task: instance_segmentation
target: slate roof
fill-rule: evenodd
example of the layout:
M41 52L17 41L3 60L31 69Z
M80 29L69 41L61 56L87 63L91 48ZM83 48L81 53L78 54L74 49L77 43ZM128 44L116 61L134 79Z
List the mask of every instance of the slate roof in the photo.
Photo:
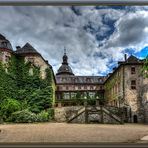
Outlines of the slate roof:
M106 77L104 76L70 76L62 75L58 75L57 74L56 79L57 84L103 84L105 81Z
M66 54L66 51L63 56L63 61L61 66L60 66L56 75L64 75L62 74L70 75L74 75L72 70L70 66L68 64L68 58Z
M1 33L0 36L0 40L6 40L6 39Z
M66 74L69 75L74 75L70 66L68 65L62 64L58 70L58 73L56 75Z
M15 53L20 54L39 54L35 48L31 45L28 43L26 43L22 48L18 48L15 52Z
M138 57L136 57L132 55L131 55L124 61L119 61L118 64L137 64L142 63L146 60L144 58L143 60L136 58Z
M107 77L106 82L109 78L110 80L110 76L111 78L113 74L123 65L134 65L132 64L138 65L136 64L141 65L142 64L147 60L145 59L141 59L143 60L136 58L138 57L136 57L132 55L131 55L124 61L120 61L118 62L118 66L114 68L113 67L113 72L108 74Z
M0 48L7 49L12 51L13 50L12 47L11 43L1 34L0 35Z

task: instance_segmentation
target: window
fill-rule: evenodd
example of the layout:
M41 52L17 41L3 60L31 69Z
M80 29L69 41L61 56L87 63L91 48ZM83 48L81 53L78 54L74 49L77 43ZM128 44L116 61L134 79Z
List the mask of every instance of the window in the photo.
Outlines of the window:
M95 96L95 92L89 92L89 94L90 98L94 98Z
M86 78L86 82L91 82L91 79L90 78Z
M69 90L69 88L70 87L66 86L66 90Z
M57 90L60 90L60 88L61 87L57 86Z
M5 57L5 61L8 62L10 60L10 56L6 55Z
M93 90L93 86L90 86L90 89Z
M136 80L131 80L131 89L136 89Z
M135 68L136 67L131 67L131 74L135 74L136 73Z
M78 89L81 89L81 86L78 86Z
M102 83L100 82L102 82L102 78L98 78L98 82Z
M33 76L33 69L31 67L29 70L29 75L32 76Z
M64 93L64 98L62 99L70 99L70 94L68 93Z
M33 63L34 62L34 58L30 57L28 59L29 62Z
M3 47L7 47L7 42L3 42L1 43Z

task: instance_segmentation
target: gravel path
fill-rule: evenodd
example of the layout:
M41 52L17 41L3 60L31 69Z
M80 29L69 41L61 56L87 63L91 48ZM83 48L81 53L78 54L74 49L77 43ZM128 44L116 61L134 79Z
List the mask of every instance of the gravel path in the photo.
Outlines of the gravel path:
M135 142L139 141L144 136L148 135L148 125L132 124L117 125L97 124L77 124L57 123L38 123L36 124L6 124L0 125L0 143L9 142L129 142L127 143Z

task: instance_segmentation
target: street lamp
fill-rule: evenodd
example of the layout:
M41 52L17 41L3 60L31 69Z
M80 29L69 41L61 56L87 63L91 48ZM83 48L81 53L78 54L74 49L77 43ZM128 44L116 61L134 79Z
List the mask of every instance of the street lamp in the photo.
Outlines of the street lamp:
M99 97L97 95L96 100L96 106L99 106Z
M87 106L87 97L85 95L84 100L84 106Z

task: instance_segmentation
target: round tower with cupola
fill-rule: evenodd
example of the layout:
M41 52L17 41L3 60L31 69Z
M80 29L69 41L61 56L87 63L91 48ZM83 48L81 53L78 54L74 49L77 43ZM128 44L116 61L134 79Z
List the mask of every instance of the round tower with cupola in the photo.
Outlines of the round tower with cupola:
M5 63L7 63L9 61L11 56L13 52L12 46L9 40L7 40L1 33L0 36L0 62Z

